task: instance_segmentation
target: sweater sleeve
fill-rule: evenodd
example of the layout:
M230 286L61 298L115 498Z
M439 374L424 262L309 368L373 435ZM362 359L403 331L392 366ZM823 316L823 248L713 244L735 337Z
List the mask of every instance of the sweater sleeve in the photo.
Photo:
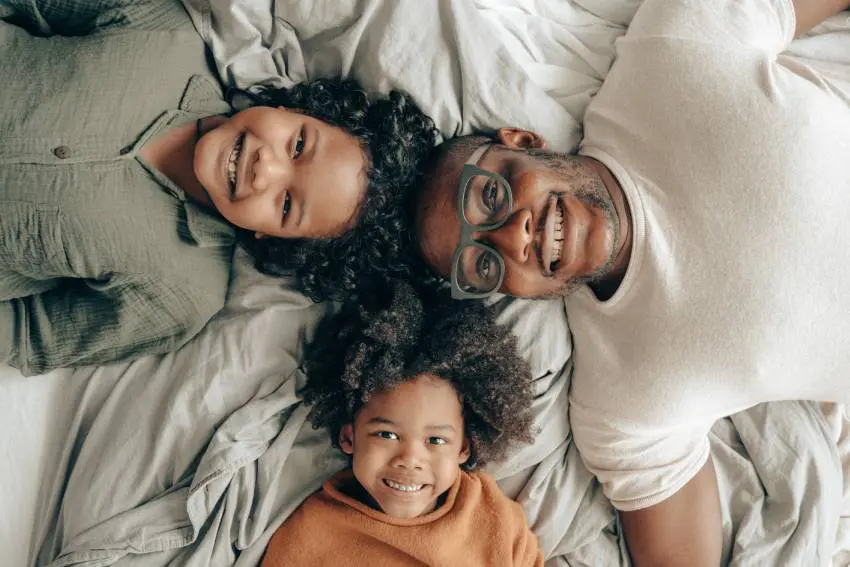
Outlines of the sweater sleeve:
M544 556L541 550L536 536L529 527L524 511L521 505L504 494L494 479L486 472L478 471L469 474L479 480L481 485L481 496L475 501L478 517L477 526L485 526L489 524L489 519L497 518L494 529L486 535L490 547L499 552L499 565L510 565L514 567L544 567Z
M307 518L304 513L304 508L310 504L315 499L315 495L309 498L288 518L276 530L269 542L262 560L261 567L291 567L302 563L297 562L295 556L306 547L308 542L316 541L309 537L305 538L301 529ZM304 557L300 557L297 561L303 561ZM308 530L306 535L310 535Z
M515 534L513 546L513 563L514 567L544 567L544 558L543 553L539 546L537 538L529 527L522 506L516 502L510 501L513 518L514 532Z

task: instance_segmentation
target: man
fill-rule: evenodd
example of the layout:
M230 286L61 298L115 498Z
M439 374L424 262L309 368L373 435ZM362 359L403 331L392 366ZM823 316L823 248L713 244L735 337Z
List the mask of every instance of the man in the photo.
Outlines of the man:
M849 355L850 268L844 260L850 193L850 108L816 72L779 54L793 38L847 5L848 1L784 0L646 0L618 45L616 62L587 111L581 155L569 156L546 152L543 139L530 132L504 128L491 137L473 136L449 142L438 157L417 206L416 225L422 255L432 270L450 281L455 298L480 298L497 291L528 298L570 294L567 309L576 351L570 413L575 439L583 458L621 514L627 545L635 565L718 565L721 552L721 514L707 434L714 420L762 402L785 399L850 401Z

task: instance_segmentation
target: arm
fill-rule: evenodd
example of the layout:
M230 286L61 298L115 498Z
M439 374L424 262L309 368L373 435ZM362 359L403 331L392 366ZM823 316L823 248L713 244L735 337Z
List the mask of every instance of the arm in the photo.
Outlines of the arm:
M619 513L632 563L637 567L699 566L716 567L720 564L722 548L722 522L718 489L713 463L710 457L705 465L686 485L667 500L645 509Z
M793 0L796 17L796 27L795 36L799 37L824 20L840 11L850 7L850 1L846 0Z
M79 36L86 35L102 27L119 24L129 16L134 17L143 14L146 9L145 2L135 2L131 0L5 0L0 8L0 18L25 29L32 35L43 36L61 35L66 36Z
M149 276L115 275L106 283L72 280L58 288L36 295L0 302L0 360L20 369L25 375L39 374L57 368L116 362L148 354L165 352L176 349L200 331L206 322L224 304L224 289L220 297L198 294L177 286L169 286Z

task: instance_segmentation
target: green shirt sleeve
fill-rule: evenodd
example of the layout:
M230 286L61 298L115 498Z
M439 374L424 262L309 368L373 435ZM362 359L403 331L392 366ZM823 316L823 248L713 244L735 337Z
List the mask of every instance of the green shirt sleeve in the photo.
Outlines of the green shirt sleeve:
M14 333L14 312L9 302L0 302L0 361L8 361L12 353L12 344Z
M186 293L185 286L170 286L147 275L115 275L107 282L101 283L78 280L41 294L0 302L0 358L26 375L40 374L58 368L108 363L131 359L146 354L162 353L176 349L197 334L211 317L223 306L225 289L219 295Z
M177 0L4 0L4 5L0 9L0 18L24 28L33 35L42 36L60 35L65 36L83 36L102 29L121 27L129 25L134 26L158 13L157 7L170 4L174 4Z

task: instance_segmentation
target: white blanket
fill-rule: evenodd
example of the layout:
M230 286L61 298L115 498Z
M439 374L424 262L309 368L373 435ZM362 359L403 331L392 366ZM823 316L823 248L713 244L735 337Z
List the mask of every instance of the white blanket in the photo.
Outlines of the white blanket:
M227 565L256 565L270 535L297 503L343 463L322 433L303 426L306 413L293 394L302 377L297 368L303 341L325 310L257 274L240 255L227 307L197 338L179 352L109 367L61 371L26 380L7 367L0 371L0 558L8 565ZM315 74L354 74L371 89L403 88L434 115L445 135L510 124L542 131L558 149L573 149L580 136L580 116L613 59L613 40L623 32L638 3L633 0L495 0L303 1L185 0L199 29L206 34L224 78L233 84L287 84ZM848 531L841 517L843 479L839 460L848 453L840 413L829 423L815 404L791 402L760 406L717 423L712 433L712 449L721 486L725 553L733 564L817 565L846 557ZM512 324L537 374L536 422L542 429L537 441L492 470L507 493L521 501L551 565L613 565L625 563L613 512L570 443L566 406L571 350L565 318L558 303L503 300L503 320ZM794 55L821 63L839 82L850 63L847 23L838 17L818 30L822 34L793 45Z

